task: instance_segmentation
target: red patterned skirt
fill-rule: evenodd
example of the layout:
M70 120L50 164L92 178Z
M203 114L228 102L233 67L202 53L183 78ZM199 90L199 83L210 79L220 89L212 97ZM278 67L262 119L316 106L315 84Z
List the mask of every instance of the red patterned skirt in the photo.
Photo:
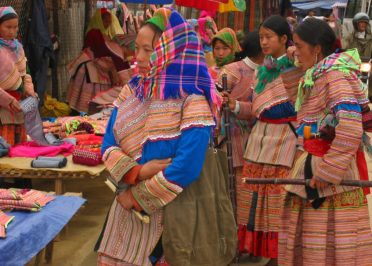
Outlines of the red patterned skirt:
M239 245L239 251L243 253L249 253L255 256L270 258L278 258L278 235L285 194L284 186L276 185L254 185L242 184L241 177L237 179L237 218L239 229L238 233ZM284 166L278 166L249 162L245 162L242 175L247 178L287 178L291 169Z

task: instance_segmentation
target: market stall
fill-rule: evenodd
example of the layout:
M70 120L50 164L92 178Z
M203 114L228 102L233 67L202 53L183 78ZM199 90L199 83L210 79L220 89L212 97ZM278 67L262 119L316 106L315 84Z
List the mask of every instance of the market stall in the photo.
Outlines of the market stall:
M58 196L45 206L42 211L35 212L13 211L7 214L14 216L12 221L7 227L7 238L0 238L0 257L1 265L24 265L28 262L35 256L39 254L36 259L36 264L40 262L43 248L46 248L45 256L48 263L51 263L53 248L53 240L58 234L67 224L85 202L84 198L73 196Z
M31 165L32 158L19 158L21 157L12 158L8 157L0 158L0 176L7 178L18 178L41 179L46 179L54 181L56 194L59 195L63 194L63 181L69 179L69 180L73 179L92 178L100 176L104 172L105 168L103 164L95 166L88 166L76 164L72 163L72 156L67 156L67 164L65 168L32 168Z

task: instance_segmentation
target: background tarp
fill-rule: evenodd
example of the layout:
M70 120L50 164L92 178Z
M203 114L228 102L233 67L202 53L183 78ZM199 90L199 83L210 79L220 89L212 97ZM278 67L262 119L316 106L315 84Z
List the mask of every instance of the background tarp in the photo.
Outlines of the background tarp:
M295 8L303 10L309 10L319 8L326 9L330 9L334 8L332 7L335 3L339 3L347 4L347 1L349 0L316 0L318 1L304 2L292 2L292 6Z

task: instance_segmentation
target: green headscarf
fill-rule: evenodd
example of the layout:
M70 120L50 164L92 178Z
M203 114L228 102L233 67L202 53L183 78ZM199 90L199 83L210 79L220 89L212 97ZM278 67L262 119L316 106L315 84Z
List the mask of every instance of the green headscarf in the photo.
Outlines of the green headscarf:
M262 92L268 83L272 82L274 80L279 76L282 71L289 68L294 67L293 61L292 63L287 56L284 56L279 59L275 59L271 56L267 56L264 61L264 65L259 67L258 70L257 76L258 82L255 88L255 92L258 94Z
M235 53L241 51L241 48L235 32L230 28L224 28L218 32L217 33L213 38L212 40L212 44L214 45L216 40L219 40L226 44L232 51L233 52L226 57L222 59L215 58L216 63L218 67L221 67L234 61L235 57Z
M150 19L146 21L146 23L150 23L158 27L161 31L165 31L165 30L171 14L171 10L169 9L163 8L159 8Z
M87 32L88 32L93 29L97 29L101 31L102 34L104 34L112 39L117 35L123 35L124 33L123 29L121 27L118 19L114 13L104 8L102 9L97 9L96 11L90 20L88 25ZM112 21L111 25L107 28L104 27L102 19L102 14L105 14L103 13L108 13L111 15Z
M340 71L348 75L349 75L353 72L359 71L361 60L357 48L351 49L341 53L335 53L330 55L306 71L303 81L300 82L298 90L297 98L295 106L295 111L299 111L304 101L304 89L312 89L316 80L321 76L328 72L335 70Z

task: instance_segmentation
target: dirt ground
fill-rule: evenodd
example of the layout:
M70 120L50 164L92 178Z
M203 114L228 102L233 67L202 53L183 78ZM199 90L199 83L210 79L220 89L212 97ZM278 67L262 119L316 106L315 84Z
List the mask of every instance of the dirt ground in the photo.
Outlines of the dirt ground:
M74 180L65 182L65 191L72 192L82 192L84 198L88 200L85 205L69 223L67 229L63 231L57 240L54 245L53 259L50 265L61 266L92 266L96 265L96 254L93 250L97 239L100 233L109 208L114 196L112 192L104 183L105 179L102 177L94 179ZM33 184L36 189L47 191L53 191L53 183L45 180L35 180ZM249 258L244 258L236 265L262 266L266 264L266 260L253 261ZM372 181L372 158L366 157L368 164L370 178ZM372 195L368 196L370 215L372 212ZM34 265L34 259L28 265ZM49 265L44 262L40 265Z

